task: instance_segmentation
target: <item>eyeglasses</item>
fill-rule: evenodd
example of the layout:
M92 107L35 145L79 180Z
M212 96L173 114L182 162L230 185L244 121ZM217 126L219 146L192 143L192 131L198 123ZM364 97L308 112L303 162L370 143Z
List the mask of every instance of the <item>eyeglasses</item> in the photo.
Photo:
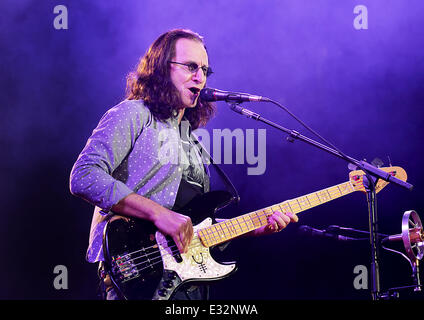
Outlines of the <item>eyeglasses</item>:
M181 65L186 66L189 72L193 73L191 74L196 74L200 68L201 69L202 69L203 74L207 77L208 77L213 74L213 72L211 68L206 66L201 66L201 67L197 64L193 62L187 64L178 62L170 61L168 61L169 63Z

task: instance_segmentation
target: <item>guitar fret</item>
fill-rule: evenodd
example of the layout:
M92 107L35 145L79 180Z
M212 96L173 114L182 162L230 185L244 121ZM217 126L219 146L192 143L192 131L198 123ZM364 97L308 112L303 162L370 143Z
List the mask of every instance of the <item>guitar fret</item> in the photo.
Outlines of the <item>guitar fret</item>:
M277 206L279 205L274 205L270 207L271 212L273 213L281 209Z
M291 210L287 209L287 203L285 202L282 203L283 208L283 212L288 212Z
M323 202L327 202L328 200L327 201L327 196L326 196L324 191L320 191L318 194L318 195Z
M213 245L214 241L214 239L212 237L213 235L209 229L208 227L207 229L207 233L210 244Z
M294 200L291 200L291 205L294 211L292 212L296 214L297 213L302 211L302 210L299 204L296 199L292 199Z
M272 215L275 211L298 213L345 195L357 190L350 181L344 183L318 191L291 200L287 200L283 202L254 212L230 219L220 223L207 227L202 230L199 230L198 234L203 244L208 247L212 246L251 231L268 224L268 216Z
M226 237L229 239L231 239L232 235L233 234L231 229L229 228L228 224L224 222L225 223L221 223L222 227L224 227L224 228L226 231Z
M213 235L211 232L210 227L206 228L205 229L205 230L207 234L207 236L211 244L211 246L214 242Z
M212 227L213 229L213 226L209 226L211 227L207 228L209 235L211 235L212 244L213 243L217 243L215 235L215 232L214 234ZM212 236L213 238L212 240Z
M246 215L246 219L249 221L250 231L256 229L252 219L251 215Z
M312 207L312 205L310 201L309 200L308 196L304 197L306 198L307 201L308 199L309 206Z
M263 211L259 213L258 212L254 212L256 213L256 217L258 218L258 227L264 226L263 225L264 223L262 222L262 218L265 217L265 222L266 220L266 215L264 211Z
M290 212L294 213L294 212L291 206L289 201L287 201L287 205L289 206L290 210Z
M208 247L208 243L207 240L204 235L204 230L202 229L201 228L198 232L198 236L201 240L203 245L207 247Z
M254 223L253 223L251 215L246 215L246 219L248 220L249 227L251 231L252 230L254 229Z
M320 199L316 193L314 193L309 196L314 197L316 197L314 198L318 200L311 200L314 202L318 201L318 202L317 206L318 205L322 203Z
M238 218L236 218L236 221L240 229L239 235L240 234L241 234L243 230L242 225L241 227L240 222Z
M235 232L235 234L239 235L237 234L239 234L237 230L237 227L238 223L236 225L235 222L237 222L235 219L232 219L230 220Z
M314 195L318 201L318 203L319 205L323 203L323 202L319 196L319 194L318 193L314 193Z
M240 216L240 217L242 232L246 231L245 230L244 228L246 227L246 222L245 224L244 216Z
M255 215L254 219L253 217L254 224L257 228L262 226L266 224L267 222L266 215L264 211L256 211L251 215ZM256 223L255 221L256 219ZM265 219L262 219L263 218ZM263 221L264 220L266 221Z
M248 232L249 230L249 226L248 222L246 222L245 216L242 216L242 218L247 229Z
M226 222L225 220L225 223L229 232L230 236L232 234L236 234L236 232L233 225L232 224L231 220L227 220ZM230 227L228 225L229 223Z
M216 224L215 227L217 233L218 239L218 243L224 241L225 241L225 232L221 232L222 228L221 229L221 231L218 227L218 226L221 227L221 225L222 224Z
M287 203L289 207L290 211L290 212L295 213L296 211L294 207L295 203L294 204L293 200L289 200Z
M222 231L223 235L220 237L227 239L228 239L225 231L223 228L222 224L221 223L217 225L221 226L220 227Z
M298 197L300 198L296 198L297 202L298 202L301 209L302 209L302 205L307 208L308 208L308 204L306 200L305 202L305 197ZM309 204L309 209L310 207L310 202Z
M203 245L210 246L227 240L265 225L268 223L268 217L277 211L297 213L319 205L356 191L364 191L363 182L363 173L360 172L348 181L319 191L313 192L304 196L289 200L242 216L230 219L225 222L221 222L219 226L210 226L199 230L197 234ZM402 172L402 179L406 180L406 173ZM386 185L385 184L379 187L381 189ZM391 167L386 169L394 171ZM399 170L404 170L400 168Z
M302 206L301 206L299 201L297 197L296 199L297 203L300 209L302 209Z
M214 232L216 233L218 240L218 242L220 242L223 236L224 235L220 234L220 230L218 229L218 225L220 224L216 224L212 226L214 228Z
M258 214L256 211L251 214L251 218L253 223L253 225L257 227L258 225L259 219Z
M209 229L207 228L200 230L202 232L200 233L202 238L203 239L205 240L205 245L207 246L211 246L212 244L212 240L207 231Z

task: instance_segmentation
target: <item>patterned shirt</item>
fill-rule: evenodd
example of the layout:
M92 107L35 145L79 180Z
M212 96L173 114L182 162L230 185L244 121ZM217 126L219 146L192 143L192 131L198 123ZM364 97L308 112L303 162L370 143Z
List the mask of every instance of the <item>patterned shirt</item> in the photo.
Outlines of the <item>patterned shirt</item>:
M183 147L179 132L178 120L176 114L166 121L157 121L152 115L149 109L139 100L126 100L112 108L104 114L75 163L70 174L70 189L73 194L82 198L95 206L90 230L89 243L86 258L89 262L104 261L102 241L103 237L103 231L108 219L114 214L109 209L123 198L134 192L150 199L170 209L174 206L181 179L185 176L191 175L195 182L203 186L206 193L209 189L209 178L206 174L200 152L190 134L188 138L189 148ZM181 121L181 127L190 129L187 121Z

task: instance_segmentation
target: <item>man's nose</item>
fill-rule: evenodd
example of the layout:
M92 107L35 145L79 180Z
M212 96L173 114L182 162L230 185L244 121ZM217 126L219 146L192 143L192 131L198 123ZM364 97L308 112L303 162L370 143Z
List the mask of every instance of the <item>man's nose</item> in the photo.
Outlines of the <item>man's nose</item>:
M198 68L198 69L193 75L193 80L200 83L204 82L206 80L206 76L205 76L203 71L202 68Z

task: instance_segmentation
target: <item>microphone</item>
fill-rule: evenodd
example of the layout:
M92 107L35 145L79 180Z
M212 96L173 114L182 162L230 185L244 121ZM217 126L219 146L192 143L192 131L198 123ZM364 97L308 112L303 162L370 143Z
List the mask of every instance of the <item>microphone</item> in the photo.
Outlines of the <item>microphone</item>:
M311 236L318 237L323 237L332 239L340 241L344 241L359 240L354 238L338 235L328 231L316 229L306 225L303 225L299 227L299 232L304 233Z
M229 92L211 88L205 88L200 91L200 97L202 100L210 102L215 101L238 102L238 103L245 102L268 102L271 100L261 96L253 95L245 93Z
M424 234L422 229L420 228L413 228L408 230L409 234L409 240L411 244L419 243L424 241ZM402 234L394 234L396 235L391 235L382 239L382 242L386 242L403 241L404 239L404 235Z

